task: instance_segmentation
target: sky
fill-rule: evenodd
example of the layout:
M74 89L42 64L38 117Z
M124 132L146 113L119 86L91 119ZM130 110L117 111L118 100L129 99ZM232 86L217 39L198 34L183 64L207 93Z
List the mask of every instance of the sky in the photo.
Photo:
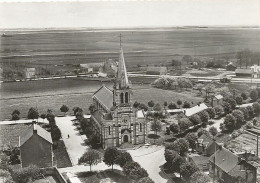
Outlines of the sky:
M108 28L143 27L163 27L186 26L260 26L260 0L169 0L159 1L154 0L152 1L105 1L65 2L11 2L0 3L0 29L27 28ZM19 0L22 1L30 1L28 0Z

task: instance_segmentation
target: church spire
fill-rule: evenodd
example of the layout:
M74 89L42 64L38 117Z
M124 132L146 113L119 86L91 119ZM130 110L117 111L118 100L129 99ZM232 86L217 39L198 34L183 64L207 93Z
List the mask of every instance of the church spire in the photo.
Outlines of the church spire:
M120 52L119 61L117 75L117 81L119 84L119 88L128 88L129 86L129 82L127 74L126 65L125 67L125 62L124 58L123 51L121 44L121 33L120 35Z

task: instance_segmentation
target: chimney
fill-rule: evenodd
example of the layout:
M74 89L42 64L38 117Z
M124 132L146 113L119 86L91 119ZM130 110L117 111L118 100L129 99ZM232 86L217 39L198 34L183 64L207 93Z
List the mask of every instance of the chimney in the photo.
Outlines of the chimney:
M37 130L35 122L33 125L33 134L37 134Z

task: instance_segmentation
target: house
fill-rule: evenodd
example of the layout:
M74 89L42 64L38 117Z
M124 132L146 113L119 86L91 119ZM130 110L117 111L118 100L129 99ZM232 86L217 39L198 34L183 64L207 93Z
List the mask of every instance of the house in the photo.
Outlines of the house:
M223 101L223 96L221 95L217 95L213 97L212 100L212 105L211 103L212 107L214 107L218 105L222 105Z
M137 111L133 110L131 99L133 94L130 81L128 79L123 52L123 50L121 47L117 72L115 81L113 89L110 89L104 85L92 95L94 110L91 115L91 120L95 126L94 128L96 133L100 138L101 143L103 148L105 149L109 147L118 147L124 144L145 144L146 140L147 127L145 115L143 111Z
M209 157L207 156L196 154L191 154L189 155L188 156L188 161L194 163L201 171L205 171L204 172L209 170Z
M215 178L221 183L256 183L257 168L248 162L242 159L230 151L221 146L220 146L218 150L210 157L209 162L209 174L212 178L215 172Z
M218 145L212 138L205 134L201 135L198 139L196 144L196 148L195 148L197 152L206 156L211 156L216 150L217 148L218 150Z
M37 77L36 76L36 68L26 68L25 71L26 79L29 79Z
M235 72L236 76L239 77L252 77L253 71L249 69L236 69Z
M80 66L81 70L85 72L86 73L99 72L103 72L104 62L97 62L99 63L94 63L80 64Z
M111 59L110 59L106 61L105 60L104 67L104 71L107 75L109 77L114 77L116 76L118 63L115 61Z
M185 116L189 117L202 111L208 108L205 103L200 103L202 104L199 104L191 108L186 109L184 112Z
M161 67L149 66L148 65L146 74L153 75L166 75L167 73L167 67Z
M26 167L30 165L31 164L33 164L41 168L50 167L54 166L53 165L53 153L52 146L53 142L52 141L51 134L39 126L39 125L34 124L30 126L28 130L23 133L19 138L20 155L21 159L21 163L22 167Z
M252 71L253 72L252 75L253 78L259 78L260 76L260 66L256 65L251 66L250 68Z

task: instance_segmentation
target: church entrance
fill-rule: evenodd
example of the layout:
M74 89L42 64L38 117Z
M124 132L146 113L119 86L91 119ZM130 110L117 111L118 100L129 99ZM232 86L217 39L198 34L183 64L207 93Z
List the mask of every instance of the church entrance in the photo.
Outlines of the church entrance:
M124 135L123 140L123 142L128 142L129 140L129 139L128 135Z

